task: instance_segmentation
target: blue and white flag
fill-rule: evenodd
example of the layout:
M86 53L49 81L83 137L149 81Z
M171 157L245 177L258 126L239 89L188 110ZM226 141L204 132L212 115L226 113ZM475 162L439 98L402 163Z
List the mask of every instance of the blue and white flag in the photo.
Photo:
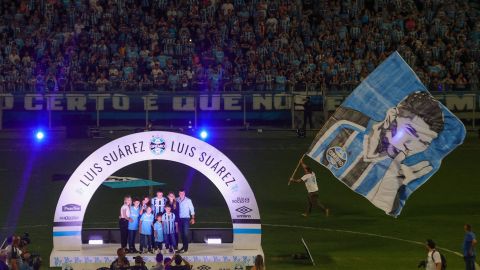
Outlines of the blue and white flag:
M365 197L378 208L395 217L399 215L408 197L438 170L444 157L463 142L466 133L465 128L459 119L429 93L416 75L396 51L369 75L351 94L335 112L322 128L311 145L307 155L329 169L335 177L357 193Z

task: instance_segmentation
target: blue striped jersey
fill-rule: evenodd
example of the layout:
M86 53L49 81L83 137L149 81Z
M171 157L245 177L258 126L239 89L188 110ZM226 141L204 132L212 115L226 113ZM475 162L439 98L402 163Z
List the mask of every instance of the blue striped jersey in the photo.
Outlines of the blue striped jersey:
M156 197L155 197L151 199L152 208L154 216L155 216L160 213L161 214L163 214L165 212L164 208L166 204L167 200L165 197L160 198Z
M171 234L175 233L176 229L175 228L176 218L175 214L171 213L169 214L165 213L164 215L163 213L162 220L163 230L164 234Z

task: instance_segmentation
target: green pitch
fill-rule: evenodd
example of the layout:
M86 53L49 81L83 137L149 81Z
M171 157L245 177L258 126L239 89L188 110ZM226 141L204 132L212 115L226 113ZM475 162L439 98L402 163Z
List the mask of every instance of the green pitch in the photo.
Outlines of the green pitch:
M477 137L470 136L464 144L445 159L441 168L430 180L410 197L401 215L397 219L387 216L363 198L351 191L338 181L324 168L307 158L305 162L313 167L319 181L321 201L331 209L331 216L327 218L318 210L310 218L304 218L300 215L306 207L306 190L302 184L287 186L288 179L300 157L307 149L313 138L300 139L292 132L267 132L261 133L242 131L230 131L208 140L233 160L247 178L256 196L260 209L263 226L262 244L266 257L267 269L416 269L418 262L426 256L426 248L422 244L428 237L435 240L447 258L450 269L463 269L463 258L449 251L460 252L463 238L463 224L467 222L473 224L474 231L480 232L480 182L478 177L480 145ZM0 224L4 233L9 229L4 227L8 220L15 220L18 214L17 233L29 232L33 241L30 250L40 252L47 266L52 244L52 222L56 203L65 182L51 182L51 176L55 173L69 174L90 154L109 139L69 140L51 137L52 142L35 149L29 139L14 139L2 138L0 142L0 173L1 185ZM196 206L198 227L231 226L228 211L221 195L211 182L202 175L183 165L165 161L154 161L154 179L167 183L166 190L174 190L183 185L190 187L190 195ZM119 209L124 193L141 196L147 193L147 189L114 190L101 186L94 196L87 211L84 227L116 227ZM147 162L133 165L121 170L116 175L147 178ZM292 259L292 254L304 252L301 242L302 236L309 246L318 267L313 267L306 261Z

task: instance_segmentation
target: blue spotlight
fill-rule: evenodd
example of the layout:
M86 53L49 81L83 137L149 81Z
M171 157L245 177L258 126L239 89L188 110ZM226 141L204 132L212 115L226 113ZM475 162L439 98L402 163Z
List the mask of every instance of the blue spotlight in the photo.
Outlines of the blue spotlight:
M35 137L37 141L42 141L45 137L45 133L43 131L39 130L35 132Z
M203 140L207 139L208 137L208 132L204 130L201 130L200 134L200 138Z

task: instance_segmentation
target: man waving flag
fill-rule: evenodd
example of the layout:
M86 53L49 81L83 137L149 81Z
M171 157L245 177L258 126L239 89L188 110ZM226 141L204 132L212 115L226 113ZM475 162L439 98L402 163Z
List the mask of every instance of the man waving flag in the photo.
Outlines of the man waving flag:
M392 216L398 216L411 193L428 180L439 168L442 160L446 155L463 142L465 135L465 126L446 107L432 97L405 61L395 52L369 75L352 93L335 112L319 132L308 150L307 155L327 168L342 182L354 191L365 197L376 206Z

